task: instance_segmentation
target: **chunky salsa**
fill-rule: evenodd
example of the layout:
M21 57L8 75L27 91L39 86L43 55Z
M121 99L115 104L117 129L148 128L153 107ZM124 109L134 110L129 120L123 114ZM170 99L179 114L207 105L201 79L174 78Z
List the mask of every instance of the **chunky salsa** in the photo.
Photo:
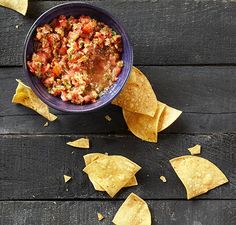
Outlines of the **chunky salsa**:
M123 66L123 61L121 60L122 46L121 36L105 24L87 16L81 16L78 18L71 17L67 18L63 15L55 19L50 23L37 28L35 40L34 52L31 59L27 63L30 70L34 75L41 79L51 95L58 96L64 101L69 101L75 104L83 104L95 102L97 98L103 94L118 78Z

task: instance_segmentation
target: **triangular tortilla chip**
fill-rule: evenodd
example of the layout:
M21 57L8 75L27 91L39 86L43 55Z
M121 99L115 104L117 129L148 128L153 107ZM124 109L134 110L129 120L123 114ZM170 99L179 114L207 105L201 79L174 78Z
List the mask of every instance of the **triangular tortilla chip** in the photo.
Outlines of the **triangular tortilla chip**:
M91 147L89 145L89 139L87 138L80 138L76 140L71 142L67 142L66 144L72 146L72 147L81 148L87 148Z
M200 154L201 152L201 145L198 144L190 148L188 148L188 149L192 156L193 155Z
M69 180L71 180L72 177L67 175L64 175L64 180L66 184Z
M32 89L19 80L17 80L18 84L15 95L13 96L12 103L21 104L27 107L32 109L50 121L54 121L57 117L49 112L49 110L48 106L37 97L32 90Z
M163 131L165 129L171 125L182 113L182 111L178 110L167 105L166 105L161 115L159 120L158 131L159 132Z
M112 222L117 225L151 225L151 215L150 211L146 202L134 193L131 193L124 202L119 209L116 214Z
M141 168L140 166L128 159L122 156L108 156L104 155L104 157L102 157L94 161L88 165L83 169L84 172L88 174L89 177L97 183L112 197L114 197L116 193L120 191L120 189L124 187L128 182Z
M86 167L88 165L99 158L103 157L104 155L106 156L105 154L99 153L91 153L86 155L85 154L84 159ZM137 180L135 176L133 176L124 187L129 187L138 185L138 184ZM89 176L88 176L95 189L95 190L100 191L106 191L97 183Z
M129 78L126 84L119 95L112 102L112 104L117 105L121 107L125 110L127 110L131 112L138 113L146 115L153 117L155 114L157 106L157 101L156 96L153 90L151 85L145 75L139 70L135 67L133 67Z
M3 6L14 10L22 14L23 15L25 15L27 11L28 5L28 0L0 0L0 6Z
M159 121L159 119L165 107L165 103L159 103L155 114L154 117L152 117L145 115L127 111L123 109L123 115L127 125L129 129L134 135L143 140L151 142L157 142L157 132Z
M207 192L212 189L221 185L228 182L228 180L221 170L211 162L203 158L196 156L187 155L179 157L169 160L173 168L185 187L187 192L187 199L190 199Z

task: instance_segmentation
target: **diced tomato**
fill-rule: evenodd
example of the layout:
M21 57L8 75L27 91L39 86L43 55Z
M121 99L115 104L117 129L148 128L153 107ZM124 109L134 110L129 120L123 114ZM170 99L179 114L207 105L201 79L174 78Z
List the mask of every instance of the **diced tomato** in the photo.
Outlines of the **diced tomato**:
M39 62L43 64L45 64L46 63L48 58L48 54L44 52L40 51L42 52L35 53L33 54L33 58L32 56L34 62Z
M60 75L62 71L62 67L57 63L56 63L53 68L52 71L54 75L59 76Z
M53 46L57 43L56 42L60 41L60 36L57 34L49 34L48 36L48 40L50 44L51 47L55 47Z
M82 27L82 31L86 34L91 34L93 32L96 25L97 24L92 21L88 22L90 23L85 24L83 28Z
M64 55L67 53L67 47L66 46L62 46L59 51L59 54Z
M41 70L42 74L44 74L49 71L50 67L50 64L46 64L48 65L42 66Z
M67 25L67 20L65 16L63 15L59 17L59 26L62 27L66 27Z
M117 76L119 75L121 71L121 67L116 67L112 70L114 71L114 75Z

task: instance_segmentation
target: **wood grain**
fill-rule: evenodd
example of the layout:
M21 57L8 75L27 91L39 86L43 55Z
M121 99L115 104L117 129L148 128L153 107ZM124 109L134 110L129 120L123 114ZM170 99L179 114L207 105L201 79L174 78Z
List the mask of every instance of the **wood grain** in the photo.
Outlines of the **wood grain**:
M126 29L133 44L134 50L134 63L141 65L161 65L192 64L235 64L236 30L236 26L235 22L236 16L235 12L236 6L235 2L218 0L216 1L186 1L166 0L154 1L150 0L132 1L119 0L115 1L105 0L103 1L97 0L87 2L101 7L107 10L116 16L122 23ZM1 42L0 49L0 65L22 65L22 58L23 42L30 27L37 17L45 11L53 6L57 5L64 1L30 1L26 18L10 9L0 8L0 38ZM16 25L20 26L16 30Z
M4 135L0 136L0 169L1 173L0 186L0 200L19 199L105 199L109 198L107 194L95 191L88 179L86 174L81 171L84 168L83 155L93 152L99 152L113 154L119 154L129 158L138 164L143 168L137 175L139 186L122 190L117 196L118 199L123 198L129 193L133 191L147 199L186 199L185 189L171 167L168 161L177 156L188 154L187 148L197 144L202 145L202 152L201 156L215 163L225 174L231 182L213 190L207 194L200 196L201 199L236 199L236 167L235 160L236 134L193 135L160 134L158 144L144 142L132 136L106 135L88 135L91 142L91 148L88 150L78 149L66 145L67 141L74 140L80 137L79 135L61 135L57 136L53 135ZM72 175L72 181L65 184L63 178L63 174ZM163 174L166 178L168 183L163 183L159 178Z
M188 113L236 113L236 67L209 66L205 67L197 66L144 66L139 67L145 74L149 80L159 100ZM11 99L15 91L17 84L14 79L20 79L25 81L22 68L19 67L11 68L4 67L0 69L0 87L2 99L2 103L0 106L0 116L11 115L23 115L32 114L32 111L20 109L22 107L14 107L11 103Z
M184 66L165 66L163 67L151 66L138 67L146 74L152 85L159 99L164 102L185 112L181 116L165 133L235 133L236 115L235 117L236 109L236 67L202 67L196 66L192 67ZM123 119L120 108L110 105L94 113L82 114L65 114L54 110L53 112L60 115L58 120L52 123L47 127L44 127L45 119L36 114L31 110L19 105L15 105L11 103L11 99L15 91L17 84L15 81L16 78L24 79L21 68L18 67L14 68L0 68L0 86L2 99L0 106L0 134L55 134L87 134L91 133L96 134L106 133L117 134L128 134L127 127ZM105 120L105 115L110 115L112 119L111 123Z
M1 224L14 225L22 224L23 225L47 225L51 224L70 225L91 225L98 224L105 225L112 224L112 220L116 212L122 203L122 201L62 201L42 201L28 202L30 201L14 202L0 202L0 206L1 210L0 219ZM147 202L152 214L152 225L175 225L179 224L184 225L231 225L235 225L236 221L236 201L218 200L208 200L188 201L190 202L170 200L164 201L155 201L151 200ZM105 220L98 222L96 213L99 212L103 214L105 218Z

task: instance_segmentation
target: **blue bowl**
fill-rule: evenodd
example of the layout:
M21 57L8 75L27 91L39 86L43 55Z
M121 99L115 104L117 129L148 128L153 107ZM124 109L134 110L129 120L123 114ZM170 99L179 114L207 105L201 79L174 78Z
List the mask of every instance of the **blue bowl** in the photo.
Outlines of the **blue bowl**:
M131 46L127 35L124 29L120 23L109 13L102 9L92 5L86 3L76 2L61 4L50 9L41 15L34 23L31 27L27 35L24 45L23 59L23 63L24 73L32 89L39 98L48 105L58 110L68 112L74 112L76 113L93 111L102 107L106 105L112 101L119 93L125 84L129 76L133 63L133 51ZM41 25L51 22L52 20L61 15L78 17L81 15L87 15L92 17L99 21L103 22L114 29L118 33L122 36L123 48L122 59L124 62L124 66L119 76L117 81L106 91L104 95L99 98L95 103L84 105L78 105L67 102L63 102L59 97L52 96L47 90L41 81L35 76L30 72L27 66L27 60L30 60L34 50L33 47L34 39L36 32L36 28Z

